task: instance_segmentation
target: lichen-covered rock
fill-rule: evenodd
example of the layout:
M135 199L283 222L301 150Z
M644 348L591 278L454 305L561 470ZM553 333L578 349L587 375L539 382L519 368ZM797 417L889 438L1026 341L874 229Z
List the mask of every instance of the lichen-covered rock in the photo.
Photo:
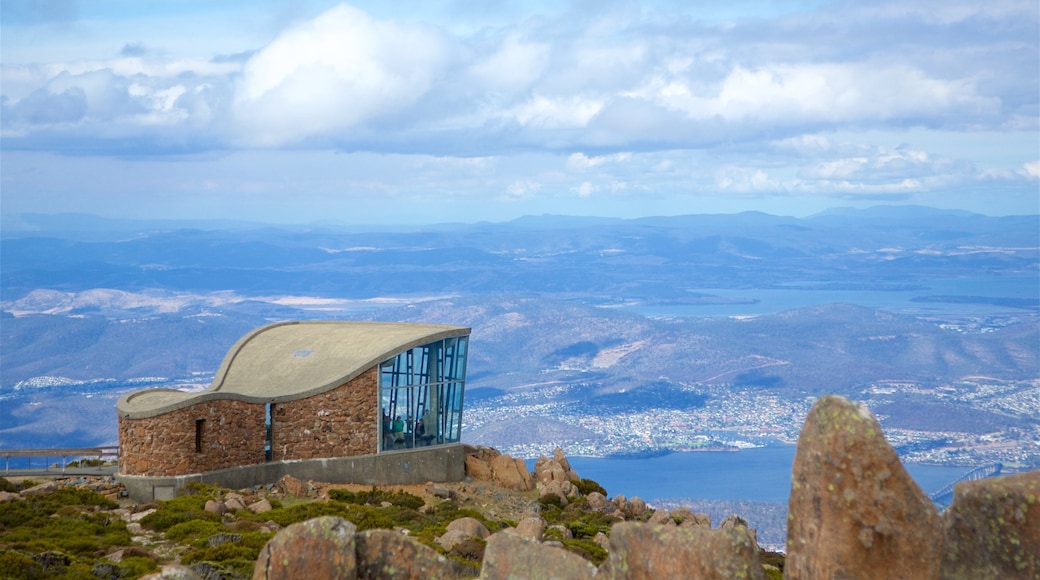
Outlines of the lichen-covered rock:
M542 542L545 528L545 523L543 519L537 516L533 517L529 516L521 519L518 523L515 529L516 534L524 538Z
M260 513L264 513L273 509L273 507L269 500L265 498L248 505L248 509L253 512L258 514Z
M680 527L645 524L637 522L622 522L611 528L609 555L599 570L597 578L613 579L652 578L688 578L701 580L762 579L764 575L757 548L745 530L736 528L717 530L701 527Z
M455 578L465 575L475 575L475 570L470 570L410 537L395 531L376 529L356 534L357 579L378 579L391 578L403 580L423 580L447 578ZM320 575L309 578L322 578ZM331 579L339 576L326 576Z
M941 577L945 579L975 579L1040 578L1040 470L1019 474L960 483L955 487L953 503L943 515L944 541Z
M19 492L22 497L29 497L49 494L57 491L60 487L55 481L48 481L23 490Z
M673 526L677 525L675 521L672 517L670 511L666 509L659 509L654 512L646 523L658 525L668 525Z
M679 527L696 527L711 528L711 520L709 515L701 513L694 513L689 508L681 507L671 511L670 515L673 520L678 520Z
M324 516L288 526L276 534L261 551L254 568L253 580L264 580L300 578L338 578L349 579L357 577L356 527L353 523L338 517Z
M757 543L757 534L756 530L748 527L748 522L736 514L732 514L726 517L719 525L719 529L725 529L737 527L742 528L748 532L753 542ZM710 518L708 526L710 528Z
M562 449L558 447L554 449L554 455L553 460L563 468L568 478L572 482L579 482L580 478L576 472L574 471Z
M566 507L569 503L568 494L564 491L563 486L564 484L573 485L568 482L564 482L552 480L547 481L540 481L537 485L539 489L539 497L555 496L555 497L559 498L561 507Z
M789 580L828 578L938 578L941 550L939 514L931 501L907 473L895 452L884 438L880 426L868 409L841 397L825 396L818 401L809 413L799 438L793 469L787 540L787 557L784 573Z
M596 568L584 558L558 547L544 545L532 540L526 539L510 531L502 531L494 534L488 538L480 578L485 579L535 580L552 579L592 579L596 574Z

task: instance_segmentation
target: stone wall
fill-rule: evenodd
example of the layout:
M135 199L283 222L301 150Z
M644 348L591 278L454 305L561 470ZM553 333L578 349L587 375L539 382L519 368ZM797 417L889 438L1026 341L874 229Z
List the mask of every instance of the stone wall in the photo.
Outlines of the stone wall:
M272 460L292 460L356 456L376 453L378 449L378 380L376 366L343 385L323 394L288 402L275 404L272 415Z
M210 400L157 416L138 419L119 418L120 461L120 474L163 477L196 473L264 462L264 433L265 427L264 406L231 400ZM201 420L201 439L197 450L197 423Z

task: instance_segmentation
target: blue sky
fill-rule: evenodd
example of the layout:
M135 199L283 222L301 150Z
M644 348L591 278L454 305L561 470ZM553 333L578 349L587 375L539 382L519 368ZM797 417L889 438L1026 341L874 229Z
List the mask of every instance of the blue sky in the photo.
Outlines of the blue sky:
M280 1L5 0L2 9L0 185L2 212L83 212L122 218L228 218L291 223L331 220L353 224L496 221L543 213L631 217L754 210L787 215L808 215L830 207L918 204L998 215L1040 213L1040 10L1035 0L806 2L754 1L650 1L498 2L482 0L370 2Z

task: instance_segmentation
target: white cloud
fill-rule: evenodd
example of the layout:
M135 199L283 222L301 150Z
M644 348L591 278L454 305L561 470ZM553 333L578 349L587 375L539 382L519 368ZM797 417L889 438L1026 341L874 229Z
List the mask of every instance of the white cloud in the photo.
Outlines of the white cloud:
M548 63L550 48L547 43L524 42L515 34L509 34L497 51L486 58L479 60L471 66L470 71L486 90L495 91L516 92L524 90L530 86L540 77Z
M1040 179L1040 160L1027 163L1023 166L1024 174L1033 179Z
M631 153L625 152L601 156L587 156L583 153L578 152L570 155L567 159L567 167L572 170L577 171L583 171L608 163L620 163L631 159Z
M312 20L289 29L249 59L236 86L234 104L235 116L243 128L243 143L272 146L296 143L311 137L334 137L360 125L400 112L414 104L430 90L444 65L445 49L441 38L432 31L416 26L374 20L356 8L341 4Z

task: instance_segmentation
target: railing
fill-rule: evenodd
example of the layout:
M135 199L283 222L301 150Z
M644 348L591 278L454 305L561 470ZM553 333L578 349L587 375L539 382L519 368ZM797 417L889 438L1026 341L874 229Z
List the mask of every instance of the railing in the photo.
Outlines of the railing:
M61 459L61 473L67 473L69 459L78 459L83 458L94 459L98 460L98 471L102 470L103 458L113 458L118 459L120 447L114 446L108 447L70 448L11 449L0 449L0 454L4 459L4 475L10 474L10 458L26 458L26 466L22 468L16 468L17 471L32 471L32 458L44 458L44 466L36 470L48 471L51 469L51 459Z

